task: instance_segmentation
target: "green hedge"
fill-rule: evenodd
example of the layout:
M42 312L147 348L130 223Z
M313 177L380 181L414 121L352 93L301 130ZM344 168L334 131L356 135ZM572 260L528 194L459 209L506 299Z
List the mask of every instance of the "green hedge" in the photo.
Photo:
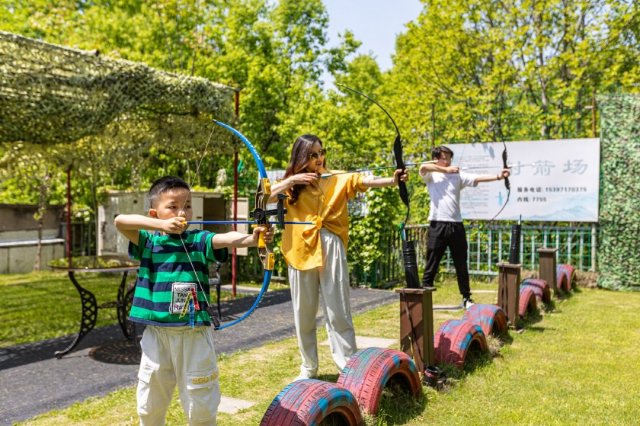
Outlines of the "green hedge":
M600 244L597 255L600 274L598 285L605 288L640 290L640 223L639 219L640 185L640 95L613 95L598 97L601 114L601 166L600 189Z

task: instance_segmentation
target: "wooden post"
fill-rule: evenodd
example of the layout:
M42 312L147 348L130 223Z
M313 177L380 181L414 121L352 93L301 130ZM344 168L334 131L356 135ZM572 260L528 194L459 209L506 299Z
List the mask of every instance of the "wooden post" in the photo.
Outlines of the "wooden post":
M521 264L498 263L499 275L498 304L505 313L509 322L512 327L517 327L519 319L519 295Z
M423 375L426 367L435 365L434 339L433 322L433 310L432 293L437 289L433 288L402 288L394 290L400 294L400 342L401 350L412 357L420 373Z
M545 280L556 298L560 296L557 286L556 263L556 256L557 248L541 248L537 250L539 254L539 278Z

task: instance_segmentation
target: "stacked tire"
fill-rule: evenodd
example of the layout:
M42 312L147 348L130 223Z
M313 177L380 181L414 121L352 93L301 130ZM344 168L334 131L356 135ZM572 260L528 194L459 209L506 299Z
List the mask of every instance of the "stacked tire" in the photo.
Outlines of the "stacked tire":
M551 293L550 288L546 281L542 279L528 278L521 283L521 287L530 287L533 291L536 297L537 302L540 303L551 304Z
M335 384L313 379L307 379L293 382L284 388L274 399L268 408L260 424L262 426L274 426L291 425L300 426L317 425L321 423L330 421L334 424L342 424L352 426L364 424L358 404L353 394L347 390Z
M267 410L261 422L261 426L302 425L317 425L323 422L331 424L354 426L363 424L362 411L372 415L377 414L384 389L393 386L418 399L422 394L421 380L414 362L407 354L396 350L377 348L368 348L358 352L352 356L341 373L336 384L310 379L295 381L284 388L274 399Z
M422 394L422 388L419 374L414 362L409 356L403 352L391 349L373 348L365 348L352 356L338 378L337 385L343 387L354 395L363 412L374 415L378 412L379 406L383 391L387 386L395 386L410 394L415 398L419 398Z
M464 312L463 319L473 324L480 326L485 336L485 337L491 335L498 337L506 334L508 330L507 318L505 313L498 305L484 304L475 304Z
M574 286L575 278L575 269L572 265L568 264L559 264L556 268L556 272L558 284L558 288L568 293Z
M477 349L482 352L486 352L488 348L486 337L480 325L478 325L466 320L447 320L439 328L434 337L434 342L435 360L436 364L451 364L455 366L459 369L463 369L468 353L472 350Z
M519 305L519 317L524 318L529 314L538 310L537 306L536 295L532 287L526 286L520 286Z

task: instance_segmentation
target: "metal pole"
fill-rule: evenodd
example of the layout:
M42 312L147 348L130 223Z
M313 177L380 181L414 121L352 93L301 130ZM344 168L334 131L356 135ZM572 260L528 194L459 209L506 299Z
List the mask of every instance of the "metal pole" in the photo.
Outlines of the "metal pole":
M66 233L66 254L68 261L68 267L72 269L72 237L71 218L72 214L71 210L72 206L71 185L71 172L72 166L70 165L67 170L67 189L66 194L67 198L66 209L66 224L67 228Z
M234 144L234 183L233 206L233 220L238 221L237 213L238 205L238 165L239 161L238 154L237 145ZM232 296L236 298L237 274L237 250L234 246L232 250ZM235 115L236 121L239 120L239 90L235 91L234 99ZM237 232L237 224L233 224L233 230Z
M590 271L594 272L597 270L596 267L596 261L597 255L596 257L597 239L597 233L596 224L592 222L591 229L591 266Z

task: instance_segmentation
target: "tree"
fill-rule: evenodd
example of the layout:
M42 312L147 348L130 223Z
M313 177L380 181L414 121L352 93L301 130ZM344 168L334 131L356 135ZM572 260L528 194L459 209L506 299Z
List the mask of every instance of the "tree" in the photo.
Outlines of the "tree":
M486 141L514 139L591 136L591 107L594 93L625 86L630 90L639 77L638 61L637 25L632 24L639 8L635 3L598 0L571 2L562 0L497 2L493 0L460 0L452 1L432 0L426 2L423 13L398 40L395 66L391 74L390 85L396 93L403 93L401 107L408 122L413 123L411 136L413 145L436 136L439 141ZM428 119L433 110L436 114L435 123Z

